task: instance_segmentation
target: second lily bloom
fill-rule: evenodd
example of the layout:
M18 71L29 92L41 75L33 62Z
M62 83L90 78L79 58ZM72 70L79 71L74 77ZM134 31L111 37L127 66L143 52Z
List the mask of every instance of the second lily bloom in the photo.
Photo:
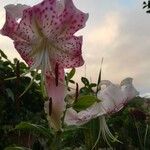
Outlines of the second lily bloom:
M81 111L77 113L73 108L69 108L67 111L65 119L66 124L71 125L81 125L86 123L92 119L100 116L104 116L108 114L111 114L117 112L123 108L125 104L129 103L128 102L139 94L132 84L132 78L127 78L123 80L120 85L113 84L113 83L107 80L102 80L99 86L103 86L104 85L106 87L102 87L102 89L98 91L97 96L97 97L100 101L101 102L96 102L91 106L85 110Z

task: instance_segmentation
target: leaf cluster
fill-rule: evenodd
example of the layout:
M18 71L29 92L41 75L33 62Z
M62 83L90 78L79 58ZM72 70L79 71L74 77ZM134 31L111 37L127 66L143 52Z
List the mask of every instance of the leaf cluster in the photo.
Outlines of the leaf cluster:
M143 9L147 9L146 12L146 13L150 13L150 0L146 1L148 2L144 1L143 4Z
M22 121L28 121L36 123L40 122L45 119L45 117L43 111L43 99L42 94L40 88L40 82L39 77L38 75L35 81L27 92L21 97L20 96L24 91L29 84L32 79L34 74L35 74L35 71L32 71L29 75L29 73L25 76L21 76L30 70L24 62L20 62L19 60L15 58L12 63L9 59L8 59L5 53L1 50L0 51L0 117L0 149L3 149L5 146L14 142L11 138L10 133L10 132L15 126L16 125Z

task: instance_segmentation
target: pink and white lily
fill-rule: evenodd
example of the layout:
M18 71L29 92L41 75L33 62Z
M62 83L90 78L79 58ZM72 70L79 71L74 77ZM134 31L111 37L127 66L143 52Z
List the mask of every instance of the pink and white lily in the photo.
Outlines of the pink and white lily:
M3 27L0 32L4 35L10 37L13 41L16 49L32 70L33 69L41 70L41 72L45 82L45 85L48 96L52 101L52 110L50 118L51 120L51 126L57 130L61 128L61 117L65 106L64 99L65 95L64 76L64 68L78 67L84 64L81 52L82 44L82 36L75 36L74 34L80 29L84 27L86 22L88 18L88 14L82 12L75 7L72 0L43 0L42 2L32 7L20 4L16 5L9 5L5 6L6 12L6 21Z
M135 97L139 94L134 87L132 83L132 78L127 78L123 80L120 85L116 85L111 82L107 80L101 81L102 82L98 85L101 87L103 85L105 85L105 87L98 91L97 96L97 97L100 101L101 102L96 102L91 106L85 110L81 111L77 113L73 108L69 108L66 113L65 120L66 124L69 125L74 125L79 126L84 124L90 121L91 119L99 117L100 125L99 134L97 140L94 145L92 149L95 147L101 135L102 135L103 138L107 143L111 148L111 146L108 140L109 139L120 142L113 136L108 127L106 122L105 117L108 114L115 113L122 109L126 103Z
M71 125L81 125L86 123L92 119L97 117L104 116L108 114L116 113L117 112L123 108L128 102L139 94L132 84L132 78L127 78L123 80L120 85L113 84L113 83L107 80L103 80L99 85L100 86L105 85L105 87L98 91L97 96L97 97L100 101L101 102L96 102L91 106L85 110L81 111L78 114L73 108L69 108L67 111L65 119L66 124Z

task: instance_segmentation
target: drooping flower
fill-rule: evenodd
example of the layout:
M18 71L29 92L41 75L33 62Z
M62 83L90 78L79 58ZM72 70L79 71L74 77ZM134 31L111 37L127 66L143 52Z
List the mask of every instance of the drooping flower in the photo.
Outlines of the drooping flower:
M3 27L0 32L4 35L10 37L14 42L14 46L21 56L26 62L30 66L31 70L36 69L41 70L45 83L46 90L49 97L52 101L51 125L56 129L58 129L61 127L61 123L60 118L61 118L65 103L64 102L65 93L64 78L64 68L78 67L84 64L81 52L82 44L82 36L75 36L74 33L85 26L88 15L82 12L76 8L71 0L43 0L43 2L32 7L20 4L16 5L9 5L5 6L6 12L6 21Z
M99 117L100 121L100 125L99 138L101 134L102 136L109 146L110 146L108 139L115 140L119 142L111 133L106 123L105 116L108 114L116 113L117 112L123 108L126 103L135 97L139 94L134 87L132 83L132 78L127 78L123 80L120 85L116 85L111 82L107 80L103 80L99 85L100 86L105 85L105 87L98 91L97 96L97 97L100 101L101 102L96 102L91 106L85 110L81 111L77 113L73 108L69 108L66 113L65 121L67 125L78 125L76 126L82 125L94 118Z
M94 118L108 114L111 114L117 112L123 108L128 102L139 94L136 90L132 84L132 78L127 78L123 80L120 85L113 84L113 83L107 80L103 80L99 85L100 86L104 85L107 86L98 91L97 96L97 97L100 101L101 102L96 102L91 106L85 110L81 111L78 114L73 108L69 108L66 114L66 116L65 120L68 125L81 125L88 122L90 120Z

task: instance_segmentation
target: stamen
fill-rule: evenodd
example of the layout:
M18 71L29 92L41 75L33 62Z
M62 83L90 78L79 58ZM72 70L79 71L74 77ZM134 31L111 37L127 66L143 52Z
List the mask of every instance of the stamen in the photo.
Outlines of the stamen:
M52 98L50 96L49 101L49 116L51 116L52 112Z
M115 136L113 136L108 127L105 119L105 116L101 116L100 119L100 126L102 129L101 128L102 132L102 135L107 144L111 147L109 148L112 148L108 140L109 139L116 142L122 143L122 142L118 140Z
M58 85L59 76L58 67L59 67L58 63L56 63L55 68L55 81L57 87Z
M79 86L77 82L76 84L76 92L75 97L75 101L77 101L79 94Z

